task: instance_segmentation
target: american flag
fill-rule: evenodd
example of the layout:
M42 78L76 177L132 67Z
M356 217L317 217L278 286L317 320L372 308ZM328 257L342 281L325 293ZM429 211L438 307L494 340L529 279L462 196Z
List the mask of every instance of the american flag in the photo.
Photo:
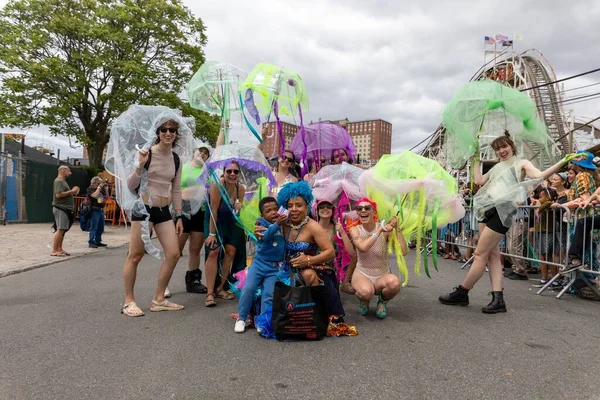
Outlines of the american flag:
M487 44L495 44L495 41L493 37L485 36L484 39L484 43Z

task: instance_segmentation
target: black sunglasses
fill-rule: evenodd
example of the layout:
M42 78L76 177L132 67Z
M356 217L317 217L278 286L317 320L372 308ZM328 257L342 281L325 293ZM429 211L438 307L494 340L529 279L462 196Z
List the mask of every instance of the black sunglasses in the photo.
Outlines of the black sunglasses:
M225 172L228 174L233 174L238 175L240 171L238 170L240 169L227 169Z
M363 206L357 206L356 209L358 211L368 211L372 210L372 206L370 205L367 205Z
M294 163L296 161L292 158L288 157L281 157L282 162L283 161L286 161L290 163Z
M178 129L176 128L160 128L160 132L162 133L166 133L168 131L170 133L177 133L178 131Z
M330 210L334 208L334 206L333 205L328 203L323 203L325 204L320 204L318 207L319 210L324 209L330 209Z

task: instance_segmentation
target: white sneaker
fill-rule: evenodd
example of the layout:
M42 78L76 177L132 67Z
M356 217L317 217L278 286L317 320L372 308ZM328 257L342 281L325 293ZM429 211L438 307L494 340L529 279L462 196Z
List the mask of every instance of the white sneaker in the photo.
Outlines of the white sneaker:
M164 293L164 297L166 298L170 298L172 296L171 292L170 292L168 287L167 286Z
M246 321L238 319L235 324L234 329L235 332L237 333L241 333L245 332L247 324Z
M262 334L262 329L260 328L256 328L256 330L258 334Z

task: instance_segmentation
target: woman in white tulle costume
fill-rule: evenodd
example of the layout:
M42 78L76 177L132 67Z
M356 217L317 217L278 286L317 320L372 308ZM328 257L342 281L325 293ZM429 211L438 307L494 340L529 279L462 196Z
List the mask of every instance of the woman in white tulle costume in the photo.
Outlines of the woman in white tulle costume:
M474 198L474 208L479 224L480 237L475 252L475 257L472 266L462 284L455 288L454 292L438 297L441 304L465 306L469 304L468 293L483 275L486 265L488 266L492 289L492 300L487 306L482 308L483 313L493 313L506 312L506 307L503 296L503 274L500 259L499 243L509 229L517 212L517 203L519 194L523 192L523 187L529 192L544 179L559 171L572 157L568 155L558 163L542 172L535 167L529 160L518 158L516 147L508 132L490 143L500 161L487 173L482 176L479 161L475 160L473 164L475 185L482 186ZM533 179L523 182L525 176Z

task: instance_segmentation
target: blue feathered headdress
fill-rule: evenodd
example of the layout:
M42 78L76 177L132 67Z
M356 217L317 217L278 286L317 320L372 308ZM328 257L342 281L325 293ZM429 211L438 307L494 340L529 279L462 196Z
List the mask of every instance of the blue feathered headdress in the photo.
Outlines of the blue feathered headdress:
M314 197L311 189L307 182L303 181L288 183L281 187L277 199L279 205L286 207L289 200L293 198L302 197L306 201L307 205L310 209L314 200Z

